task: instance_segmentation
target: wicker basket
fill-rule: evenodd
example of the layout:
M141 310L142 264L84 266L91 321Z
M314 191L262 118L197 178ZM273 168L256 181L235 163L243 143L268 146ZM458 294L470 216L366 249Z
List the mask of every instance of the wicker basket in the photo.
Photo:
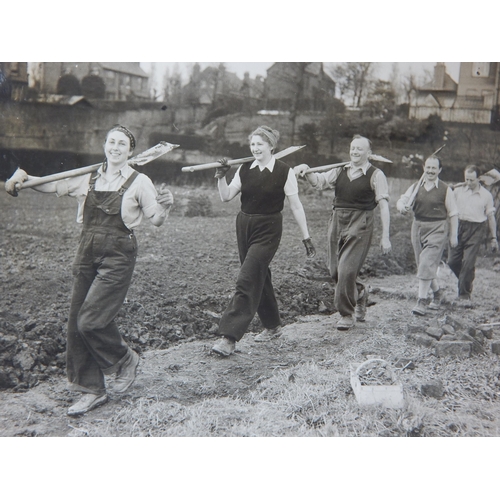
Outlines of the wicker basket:
M403 388L401 383L398 382L390 365L384 359L370 359L359 365L351 365L351 385L359 405L363 406L380 405L386 408L402 408L404 404ZM359 376L360 370L372 366L381 365L387 367L392 379L391 385L362 385Z

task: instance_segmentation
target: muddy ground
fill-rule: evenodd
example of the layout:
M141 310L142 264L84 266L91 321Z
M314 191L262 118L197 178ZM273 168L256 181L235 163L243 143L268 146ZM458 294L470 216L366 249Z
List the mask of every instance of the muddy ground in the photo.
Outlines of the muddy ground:
M409 238L409 221L392 211L391 238L394 252L389 256L381 256L376 237L363 271L372 289L367 322L348 333L338 332L334 326L338 316L333 307L333 286L323 265L326 251L325 237L331 199L327 193L312 193L304 188L301 196L318 256L308 262L292 214L286 208L283 240L272 265L273 279L278 296L284 327L284 337L271 345L255 343L252 335L262 327L256 318L234 356L224 360L210 353L220 316L232 293L239 266L233 226L239 203L222 204L213 188L172 188L177 204L165 226L158 228L144 223L138 231L139 253L134 280L117 320L128 342L142 357L137 381L126 396L111 396L110 403L77 420L65 416L66 409L79 396L65 389L65 328L71 292L71 264L79 235L74 201L27 191L14 198L0 193L1 222L0 373L0 436L47 436L90 435L86 427L112 418L118 413L148 399L186 406L195 405L208 398L243 397L273 375L308 362L316 362L341 378L342 399L354 401L349 381L349 365L375 356L385 359L398 371L407 395L448 418L445 428L425 431L417 425L381 427L367 431L367 435L499 435L500 375L498 356L491 353L492 343L500 339L500 329L494 328L481 341L481 348L465 359L435 356L435 345L410 334L442 323L447 314L469 325L500 322L498 279L500 268L498 257L483 251L478 267L473 309L462 309L454 303L456 280L451 276L444 277L446 299L442 309L428 318L418 319L409 314L416 295L415 269ZM436 398L422 392L422 386L440 375L446 373L443 393ZM321 427L339 420L337 415L327 413L308 427L321 436ZM209 426L195 435L232 435L232 431ZM469 404L457 424L448 412L457 410L465 400ZM360 435L348 427L340 429L339 435ZM402 360L412 361L414 366L402 368ZM295 430L284 430L277 435L294 435Z

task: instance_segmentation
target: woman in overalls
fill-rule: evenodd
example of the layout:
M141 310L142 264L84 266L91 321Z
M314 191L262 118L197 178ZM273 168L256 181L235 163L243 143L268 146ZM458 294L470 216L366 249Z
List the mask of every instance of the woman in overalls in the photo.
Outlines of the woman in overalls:
M74 283L68 323L67 352L67 373L70 389L83 393L81 399L68 409L68 416L80 415L107 402L105 376L116 375L110 386L114 392L124 393L135 380L139 357L124 341L114 320L126 297L136 261L137 243L133 230L141 223L143 216L156 226L161 226L167 217L173 202L173 197L169 190L158 193L149 177L132 169L127 162L133 152L136 142L132 133L125 127L116 124L107 134L104 149L106 159L95 173L41 185L34 188L39 191L71 196L79 200L77 222L84 224L73 266ZM25 175L25 180L37 178Z

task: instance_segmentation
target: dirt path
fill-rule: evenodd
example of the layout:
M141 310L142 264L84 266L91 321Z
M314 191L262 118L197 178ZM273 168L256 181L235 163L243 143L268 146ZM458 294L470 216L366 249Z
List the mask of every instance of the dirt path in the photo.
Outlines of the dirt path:
M122 396L112 395L109 403L79 418L66 417L65 411L78 395L67 391L63 377L52 378L23 393L0 392L0 436L85 436L89 426L102 425L123 410L142 404L146 400L169 401L188 407L210 399L243 396L280 371L290 373L293 368L311 362L327 368L332 377L339 377L344 381L342 397L352 401L354 397L349 385L349 364L363 361L371 357L382 357L395 366L400 359L412 359L417 368L399 372L408 398L422 402L445 413L453 402L458 405L462 396L457 387L468 373L481 367L493 381L491 387L476 387L476 396L469 392L467 397L473 397L479 408L491 418L491 402L495 402L497 410L500 401L499 366L498 356L489 353L463 360L437 358L431 348L415 344L405 337L409 325L425 327L445 313L455 314L474 323L498 319L496 300L487 290L494 286L496 276L483 270L478 270L478 295L483 299L476 309L465 311L450 305L432 317L421 319L409 315L415 294L413 281L405 276L370 280L373 291L366 323L357 325L350 333L340 332L334 329L338 314L301 317L294 323L286 326L281 339L265 344L255 342L250 334L241 341L235 354L227 359L211 353L212 339L184 342L166 350L153 350L143 353L137 380L128 394ZM437 400L427 400L420 392L421 384L437 376L444 377L448 395L440 410ZM497 433L500 415L495 414L491 423L491 433ZM451 295L455 285L450 276L445 290ZM486 401L483 393L489 389L491 393L490 402Z

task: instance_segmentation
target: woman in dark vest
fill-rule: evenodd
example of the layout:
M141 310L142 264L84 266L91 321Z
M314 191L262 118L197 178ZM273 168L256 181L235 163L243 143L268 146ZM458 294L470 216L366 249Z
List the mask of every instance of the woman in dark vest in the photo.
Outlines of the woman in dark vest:
M416 261L418 267L417 276L419 282L417 303L412 310L413 314L423 316L427 314L427 308L435 310L439 308L442 296L437 276L437 270L448 239L452 248L457 247L458 211L452 189L439 179L439 175L442 170L442 163L438 157L431 155L425 162L422 180L413 184L400 198L397 203L397 209L406 216L413 209L414 217L411 230L411 239ZM432 302L428 296L431 289L433 293Z
M111 385L113 392L123 393L130 387L136 376L139 357L124 341L114 320L126 297L136 261L137 247L134 230L145 217L155 226L163 225L173 203L173 197L168 189L158 193L149 177L136 171L128 165L128 160L132 155L136 142L132 133L125 127L116 125L108 131L104 145L105 160L95 173L74 177L37 186L36 191L74 197L78 200L77 222L83 226L78 249L73 265L74 283L68 322L67 355L67 373L70 389L83 393L81 399L68 409L68 416L80 415L107 402L105 376L115 375ZM22 171L23 176L19 183L35 178Z
M256 313L257 313L265 329L255 337L255 341L267 341L277 338L281 335L281 323L271 278L270 264L279 246L282 233L282 213L285 197L289 201L291 209L299 227L308 256L314 256L315 252L308 230L305 213L298 195L298 185L294 172L290 167L273 156L279 137L279 132L266 126L259 126L249 137L251 152L255 159L254 163L246 163L240 166L229 186L225 177L228 168L223 160L215 175L218 180L218 187L222 202L228 202L241 192L241 209L236 220L236 232L241 266L236 285L236 291L222 317L219 326L219 334L222 338L213 346L213 351L226 357L235 351L235 343L242 338Z

